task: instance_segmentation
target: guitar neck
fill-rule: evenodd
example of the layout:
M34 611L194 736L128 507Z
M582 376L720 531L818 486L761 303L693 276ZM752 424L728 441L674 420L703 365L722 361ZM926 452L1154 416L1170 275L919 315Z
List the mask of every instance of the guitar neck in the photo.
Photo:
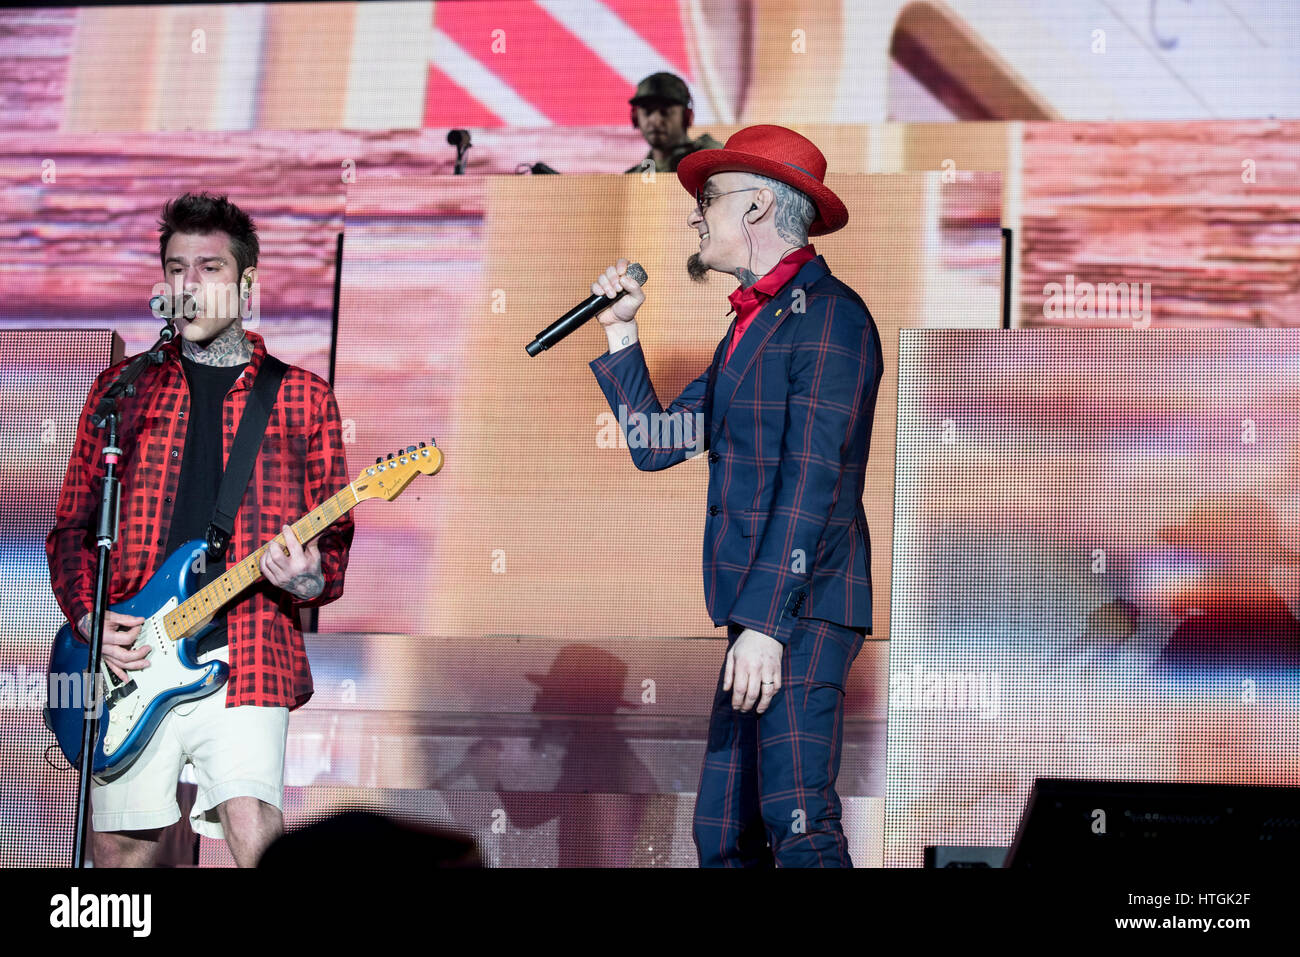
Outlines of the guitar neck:
M183 639L207 624L228 605L262 578L260 565L263 554L271 547L285 548L286 543L282 533L251 553L164 616L165 632L174 640ZM350 484L291 526L295 536L304 545L318 536L358 504L359 500Z

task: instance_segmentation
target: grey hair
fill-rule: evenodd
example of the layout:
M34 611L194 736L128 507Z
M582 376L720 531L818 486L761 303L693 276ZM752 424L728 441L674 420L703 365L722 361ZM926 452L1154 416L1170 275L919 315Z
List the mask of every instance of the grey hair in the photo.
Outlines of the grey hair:
M815 204L806 194L776 179L755 173L746 173L750 178L760 185L769 188L774 194L776 211L775 224L779 235L787 242L805 244L808 239L808 229L817 216L817 210Z

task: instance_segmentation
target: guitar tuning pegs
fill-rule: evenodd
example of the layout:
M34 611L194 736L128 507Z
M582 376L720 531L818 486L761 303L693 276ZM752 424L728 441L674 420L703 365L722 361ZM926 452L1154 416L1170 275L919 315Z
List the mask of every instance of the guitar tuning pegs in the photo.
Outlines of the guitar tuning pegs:
M376 464L382 464L383 459L382 456L377 456L376 459Z
M395 455L395 453L389 453L388 458L390 460L394 459Z
M431 437L430 441L430 445L434 447L436 447L436 438L432 437Z
M419 444L419 448L423 448L426 447L426 443L422 441Z
M406 450L405 449L406 454L412 453L416 450L416 446L408 446Z

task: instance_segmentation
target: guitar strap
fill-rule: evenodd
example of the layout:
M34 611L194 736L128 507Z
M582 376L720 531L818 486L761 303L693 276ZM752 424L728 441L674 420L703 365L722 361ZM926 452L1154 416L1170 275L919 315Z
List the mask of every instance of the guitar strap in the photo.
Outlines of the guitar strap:
M260 367L239 423L219 489L214 514L207 531L208 556L215 562L223 559L234 528L234 519L249 484L269 419L277 398L280 384L289 367L282 361L267 353Z

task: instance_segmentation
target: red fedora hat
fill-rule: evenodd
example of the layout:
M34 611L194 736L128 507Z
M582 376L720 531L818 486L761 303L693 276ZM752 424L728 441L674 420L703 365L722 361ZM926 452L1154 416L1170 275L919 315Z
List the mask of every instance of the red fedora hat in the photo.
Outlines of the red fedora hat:
M828 234L843 227L848 222L848 212L842 201L824 184L827 163L823 154L811 141L791 129L774 125L755 125L739 130L729 138L723 148L698 150L682 159L677 168L678 179L691 195L695 196L708 178L717 172L742 171L770 177L802 191L813 200L818 214L809 228L809 236Z

